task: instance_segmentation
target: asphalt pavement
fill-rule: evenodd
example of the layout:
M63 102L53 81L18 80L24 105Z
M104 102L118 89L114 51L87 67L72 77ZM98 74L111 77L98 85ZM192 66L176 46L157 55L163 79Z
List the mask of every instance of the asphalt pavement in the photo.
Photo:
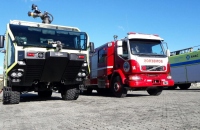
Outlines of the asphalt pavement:
M63 101L59 93L53 93L52 97L48 99L42 99L38 98L37 93L33 93L23 94L21 97L21 103L14 105L4 105L0 104L0 130L89 130L158 130L200 130L200 87L195 86L188 90L164 90L160 96L149 96L146 91L136 91L128 92L127 97L123 98L114 98L116 97L98 95L95 91L91 96L81 95L76 101ZM2 94L0 94L0 98L2 99Z

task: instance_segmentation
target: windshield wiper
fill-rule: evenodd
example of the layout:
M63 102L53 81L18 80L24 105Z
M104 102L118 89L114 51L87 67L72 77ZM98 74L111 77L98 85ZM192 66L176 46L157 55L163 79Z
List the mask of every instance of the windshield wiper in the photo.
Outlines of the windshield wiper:
M149 53L136 53L133 55L149 55Z
M164 54L160 54L150 53L137 53L133 55L142 55L155 56L166 56Z
M34 47L47 48L54 48L52 46L46 45L48 46L40 45L27 45L23 46L23 48Z
M152 53L148 53L148 55L159 56L166 56L163 54Z

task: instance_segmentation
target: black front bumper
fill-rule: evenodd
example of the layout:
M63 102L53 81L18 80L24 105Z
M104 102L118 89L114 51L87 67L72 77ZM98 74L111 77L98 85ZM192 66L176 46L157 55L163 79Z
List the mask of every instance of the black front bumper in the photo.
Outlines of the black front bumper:
M18 51L18 61L24 61L26 65L21 65L17 64L8 74L9 75L14 71L18 70L19 69L23 69L24 71L19 83L12 83L14 84L18 84L24 86L31 86L34 81L41 82L58 82L65 81L65 84L79 84L79 81L76 81L77 75L83 68L83 63L87 61L86 60L87 58L85 54L77 54L73 53L70 54L65 52L35 52L35 54L32 58L27 56L27 52L22 51ZM43 53L43 57L39 57L38 54L41 53L39 54Z

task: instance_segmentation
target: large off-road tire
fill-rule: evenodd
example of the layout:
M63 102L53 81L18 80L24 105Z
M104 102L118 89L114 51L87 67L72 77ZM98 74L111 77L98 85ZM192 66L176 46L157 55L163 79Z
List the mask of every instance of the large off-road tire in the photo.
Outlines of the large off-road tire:
M158 87L156 88L151 88L147 89L147 92L150 94L148 95L156 96L160 95L162 92L163 88L162 87Z
M50 91L38 91L38 96L44 98L50 98L52 94L52 90Z
M9 90L7 89L8 87L4 89L3 94L3 104L19 104L20 100L20 92L14 91Z
M67 88L61 92L62 99L65 100L77 100L79 96L80 92L81 91L77 88Z
M3 91L3 104L10 104L10 100L11 92L9 91Z
M121 80L119 76L116 76L113 81L112 83L111 90L111 91L115 97L120 97L121 98L126 97L127 93L127 89L125 88L124 87Z
M12 91L10 97L10 104L19 104L20 100L20 92L14 91Z
M191 84L192 83L189 83L185 84L180 84L179 87L181 90L186 90L190 88Z

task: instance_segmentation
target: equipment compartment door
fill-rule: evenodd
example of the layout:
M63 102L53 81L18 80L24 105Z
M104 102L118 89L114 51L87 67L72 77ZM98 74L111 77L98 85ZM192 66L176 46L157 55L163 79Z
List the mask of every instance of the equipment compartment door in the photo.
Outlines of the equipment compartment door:
M185 66L180 66L182 67L171 67L171 73L173 80L174 78L175 83L184 83L188 81L187 78L187 74Z

